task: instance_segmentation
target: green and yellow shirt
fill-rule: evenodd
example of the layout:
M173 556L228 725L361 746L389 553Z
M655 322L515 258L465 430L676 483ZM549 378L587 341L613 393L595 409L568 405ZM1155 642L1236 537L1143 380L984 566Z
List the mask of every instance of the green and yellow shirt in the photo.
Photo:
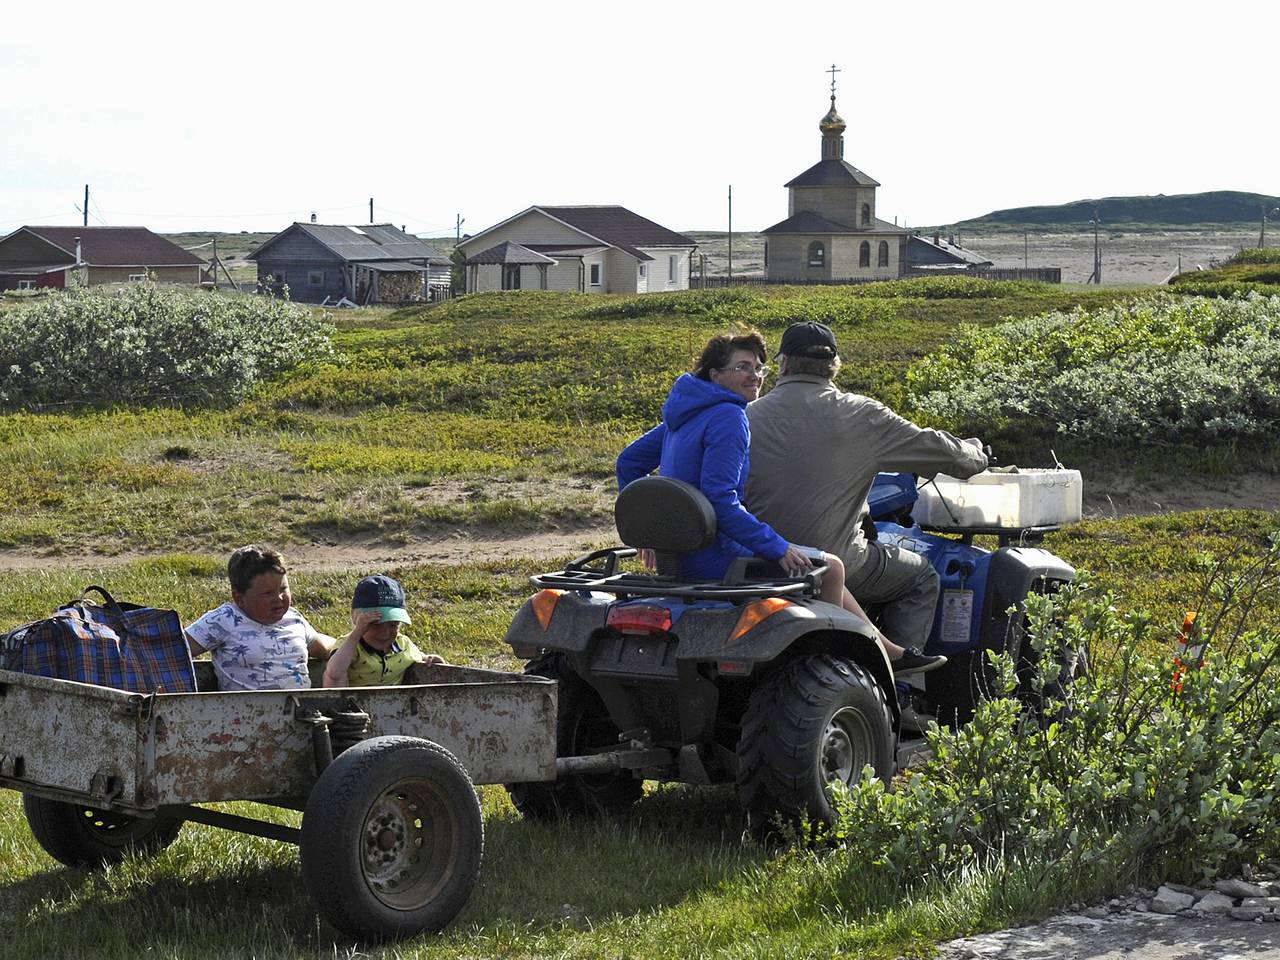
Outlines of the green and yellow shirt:
M402 634L393 643L384 655L361 640L347 672L348 685L355 686L397 685L401 683L408 668L415 663L425 663L425 656L414 643Z

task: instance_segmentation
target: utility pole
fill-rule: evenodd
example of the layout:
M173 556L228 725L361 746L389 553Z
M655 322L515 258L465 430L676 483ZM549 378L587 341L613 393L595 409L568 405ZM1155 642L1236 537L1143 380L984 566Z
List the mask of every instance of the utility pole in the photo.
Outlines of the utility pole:
M83 226L87 227L88 225L89 186L90 185L86 184L84 190L83 222Z
M732 186L729 184L728 195L728 277L731 282L732 276L733 259L732 240Z
M212 253L213 258L212 269L215 290L219 289L218 276L218 267L219 263L217 247L217 239L215 235L213 242Z
M374 221L374 199L371 197L369 201L369 221L371 225Z
M1028 268L1028 231L1024 228L1024 270Z
M465 219L460 213L456 214L455 233L455 247L460 243L461 229L462 224L465 222Z
M1102 280L1102 266L1099 237L1099 219L1096 206L1095 208L1093 221L1094 225L1094 267L1092 281L1095 285L1100 285Z

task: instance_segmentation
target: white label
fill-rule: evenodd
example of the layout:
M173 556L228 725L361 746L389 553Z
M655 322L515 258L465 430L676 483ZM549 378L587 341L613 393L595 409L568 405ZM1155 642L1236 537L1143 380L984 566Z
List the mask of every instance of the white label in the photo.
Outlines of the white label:
M974 600L974 591L964 589L948 589L943 592L941 631L941 641L946 644L969 644Z

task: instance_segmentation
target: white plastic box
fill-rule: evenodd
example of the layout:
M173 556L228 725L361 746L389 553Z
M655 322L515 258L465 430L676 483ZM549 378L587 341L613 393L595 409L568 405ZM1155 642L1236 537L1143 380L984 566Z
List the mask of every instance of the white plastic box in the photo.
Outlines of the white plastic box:
M1082 480L1079 470L1029 468L1013 473L996 473L985 471L966 480L940 475L919 490L920 498L912 512L914 518L920 525L945 528L989 527L1011 529L1070 523L1080 520L1082 515Z

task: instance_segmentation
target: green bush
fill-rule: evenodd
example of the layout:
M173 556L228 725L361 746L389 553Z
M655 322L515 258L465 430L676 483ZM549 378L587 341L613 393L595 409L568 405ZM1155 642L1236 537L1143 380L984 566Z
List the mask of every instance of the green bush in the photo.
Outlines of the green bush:
M55 405L107 406L126 403L140 405L230 404L240 401L254 384L281 375L304 362L331 354L331 327L311 310L273 298L193 292L143 281L112 292L76 288L0 316L0 404L11 409L40 409Z
M985 701L965 728L932 734L935 755L889 794L878 780L862 781L842 800L841 829L851 878L873 873L904 885L1026 864L1076 891L1096 894L1151 878L1203 879L1273 856L1280 846L1280 728L1280 630L1251 616L1259 593L1275 593L1280 550L1274 537L1270 552L1260 560L1216 567L1200 606L1201 639L1209 646L1202 666L1174 663L1173 630L1140 615L1120 617L1108 597L1073 588L1057 598L1033 597L1028 600L1028 634L1044 666L1033 683L1044 704L1031 710L1012 697ZM1045 652L1063 649L1101 651L1089 671L1069 685L1065 701L1045 693L1060 687L1061 670ZM996 668L1009 694L1017 684L1012 662L1001 656ZM1151 634L1160 632L1164 643L1152 644Z
M1280 248L1251 248L1240 250L1227 261L1228 265L1243 264L1280 264Z
M1037 434L1068 434L1089 441L1126 441L1132 444L1181 442L1188 443L1274 437L1280 417L1280 298L1253 294L1228 300L1162 296L1122 302L1103 309L1050 313L986 328L966 328L957 341L910 367L907 378L911 403L922 414L964 433L1019 428Z

